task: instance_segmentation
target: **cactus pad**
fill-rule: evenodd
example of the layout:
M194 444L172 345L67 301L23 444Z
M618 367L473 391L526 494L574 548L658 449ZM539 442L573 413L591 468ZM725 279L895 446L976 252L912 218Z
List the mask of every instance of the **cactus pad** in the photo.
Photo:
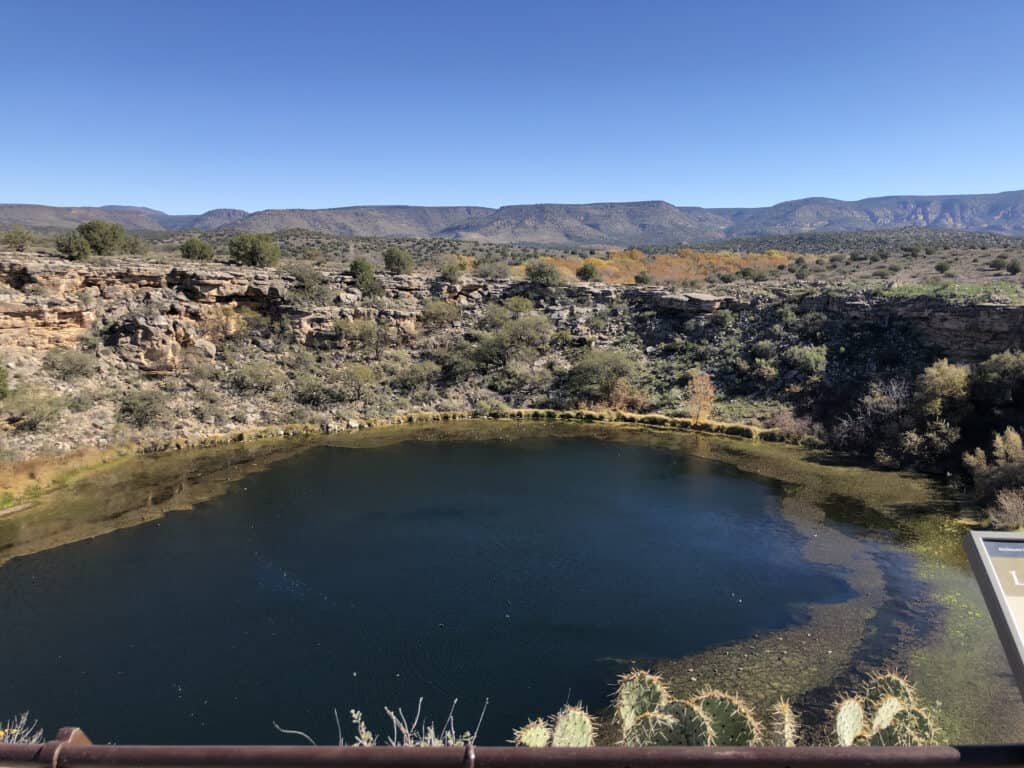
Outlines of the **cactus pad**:
M656 712L669 703L670 697L668 690L661 678L649 672L638 670L634 670L619 677L619 684L615 694L614 708L616 721L621 725L624 741L641 716Z
M536 748L549 746L552 734L551 729L547 722L544 719L538 718L530 721L521 728L514 731L513 743L517 746Z
M742 699L717 690L709 690L703 692L693 700L694 705L701 709L712 724L712 739L711 744L725 746L750 746L760 744L763 738L763 727L747 704Z
M556 714L551 737L551 745L555 747L589 747L594 745L595 739L595 727L593 717L581 706L574 706L566 705Z
M866 721L863 703L859 698L851 697L839 701L836 706L835 713L835 729L839 746L852 746L864 737L866 726Z

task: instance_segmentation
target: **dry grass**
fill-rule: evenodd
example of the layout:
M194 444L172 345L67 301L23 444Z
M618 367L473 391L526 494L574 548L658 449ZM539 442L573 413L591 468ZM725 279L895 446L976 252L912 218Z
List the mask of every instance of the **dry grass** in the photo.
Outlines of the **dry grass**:
M655 283L701 282L710 275L723 273L734 274L745 268L768 272L777 271L780 266L786 267L798 254L774 250L763 253L739 253L727 251L712 252L683 248L673 253L648 255L638 250L624 250L611 252L607 259L574 257L544 257L546 261L550 262L568 279L575 279L575 272L585 263L592 263L597 269L602 282L624 284L634 283L637 273L646 272ZM522 266L513 268L513 274L522 275Z

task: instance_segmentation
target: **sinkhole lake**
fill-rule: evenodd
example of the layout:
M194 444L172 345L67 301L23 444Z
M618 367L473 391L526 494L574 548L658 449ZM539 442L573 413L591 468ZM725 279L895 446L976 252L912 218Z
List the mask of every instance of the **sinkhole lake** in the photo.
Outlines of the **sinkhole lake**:
M857 557L873 564L882 582L871 621L852 630L875 638L839 654L846 665L870 646L878 663L893 660L893 624L935 633L937 619L921 607L929 588L910 572L913 556L849 520L796 521L783 512L784 485L687 452L646 443L527 431L515 439L402 440L372 448L318 445L236 477L209 499L145 522L12 559L0 568L0 715L29 709L48 728L80 724L94 740L127 743L291 743L271 723L307 731L322 744L336 742L335 707L350 740L349 709L361 709L373 730L390 733L383 707L414 712L421 696L426 716L441 725L456 697L456 728L473 731L486 700L480 743L503 744L517 725L579 699L597 711L605 705L615 676L633 665L655 666L809 624L815 611L852 605L871 591L853 579ZM844 564L808 556L808 544L818 538L855 543Z

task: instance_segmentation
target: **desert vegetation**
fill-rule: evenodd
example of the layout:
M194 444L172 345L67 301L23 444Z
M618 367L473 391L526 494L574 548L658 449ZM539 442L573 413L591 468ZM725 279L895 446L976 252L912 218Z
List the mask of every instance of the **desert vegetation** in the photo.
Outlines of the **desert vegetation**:
M497 415L518 410L616 412L679 424L735 424L734 430L830 448L848 460L962 478L996 525L1018 526L1017 499L1024 485L1012 456L1024 389L1024 357L1009 334L1005 344L933 333L912 314L941 312L966 329L974 316L1014 312L1013 263L1024 251L1015 239L985 234L906 231L765 238L728 243L714 251L684 248L671 251L576 249L561 251L456 241L341 238L309 232L182 234L137 245L119 225L89 222L56 238L33 233L29 256L11 249L3 288L12 306L68 303L60 312L82 319L73 334L56 336L41 325L38 342L26 349L5 341L0 390L8 459L30 456L66 433L68 444L224 431L247 425L313 423L328 430L420 411ZM969 276L986 291L919 290L924 282L894 286L891 269L874 289L862 270L880 264L939 275L932 263L949 264L941 279ZM233 293L207 303L168 284L166 275L203 274L207 264L235 269L211 280L239 282ZM45 270L70 268L46 255L51 245L68 260L84 260L93 288L72 295ZM153 274L136 285L123 277L137 272Z
M592 715L582 703L564 705L554 715L532 719L512 733L511 744L527 748L585 748L601 745L642 746L773 746L791 748L807 745L864 746L922 746L935 743L939 735L931 713L922 703L913 685L896 672L874 672L867 675L857 691L838 697L828 711L809 713L813 725L808 724L788 700L782 698L761 714L740 696L715 689L704 689L691 698L677 699L659 675L643 670L634 669L620 676L608 710ZM454 706L442 728L421 721L422 698L411 722L401 710L385 709L391 732L383 736L371 730L361 710L349 711L356 735L352 743L361 746L455 746L473 743L479 730L458 732L454 724ZM274 725L279 732L316 744L306 732ZM339 744L346 743L338 718ZM486 704L479 719L486 716Z

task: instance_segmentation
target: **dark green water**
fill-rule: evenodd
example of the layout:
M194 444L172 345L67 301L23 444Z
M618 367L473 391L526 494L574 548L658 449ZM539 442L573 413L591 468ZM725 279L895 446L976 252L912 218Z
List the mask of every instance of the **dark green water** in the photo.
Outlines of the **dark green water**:
M853 595L841 572L802 557L803 540L779 513L779 486L708 461L665 450L585 439L528 438L512 441L408 442L372 449L317 447L238 482L223 496L153 522L14 560L0 568L0 714L30 709L48 728L81 723L95 741L193 743L285 742L270 722L305 729L324 744L336 740L332 709L339 708L345 727L349 708L361 708L374 729L385 730L384 706L414 711L421 695L429 718L442 722L456 696L458 728L473 729L485 699L490 698L480 742L503 743L528 718L551 713L568 699L602 707L616 674L632 663L681 656L802 620L809 603L844 601Z

